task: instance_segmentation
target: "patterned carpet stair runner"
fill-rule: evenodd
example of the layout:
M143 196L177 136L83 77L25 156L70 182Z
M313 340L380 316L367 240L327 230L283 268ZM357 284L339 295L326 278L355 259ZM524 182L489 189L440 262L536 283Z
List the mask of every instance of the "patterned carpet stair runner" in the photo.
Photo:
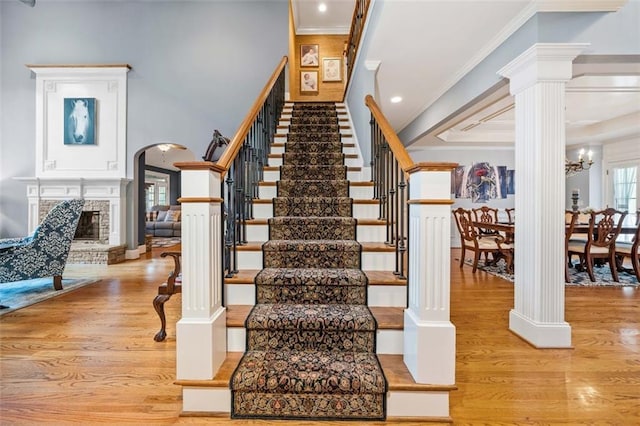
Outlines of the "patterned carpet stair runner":
M247 334L246 351L231 379L232 418L295 419L336 419L377 420L385 418L386 382L376 355L376 322L367 305L367 279L361 268L361 246L356 240L356 221L352 216L352 204L340 136L335 104L295 104L274 204L274 217L269 220L269 240L263 246L263 269L256 277L256 303L245 323Z

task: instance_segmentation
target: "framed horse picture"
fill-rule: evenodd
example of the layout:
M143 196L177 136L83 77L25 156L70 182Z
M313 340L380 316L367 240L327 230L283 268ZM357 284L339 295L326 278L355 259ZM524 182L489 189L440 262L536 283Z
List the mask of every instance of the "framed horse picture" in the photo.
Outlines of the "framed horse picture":
M64 145L96 145L96 98L64 98Z

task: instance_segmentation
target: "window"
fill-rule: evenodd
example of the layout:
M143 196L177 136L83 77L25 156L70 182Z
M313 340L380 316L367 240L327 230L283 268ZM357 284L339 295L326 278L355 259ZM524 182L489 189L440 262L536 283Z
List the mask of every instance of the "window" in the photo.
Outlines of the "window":
M147 171L145 174L146 206L146 211L150 210L153 205L168 205L170 201L169 181L170 179L169 175L156 172Z
M638 166L630 166L614 167L611 171L612 175L613 193L613 207L618 210L627 211L631 223L635 223L635 217L638 206Z

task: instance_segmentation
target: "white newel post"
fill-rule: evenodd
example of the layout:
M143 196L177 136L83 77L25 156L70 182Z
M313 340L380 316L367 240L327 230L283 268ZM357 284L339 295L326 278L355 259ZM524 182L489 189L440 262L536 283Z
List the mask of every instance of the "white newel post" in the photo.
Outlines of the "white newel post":
M176 163L176 167L181 168L182 196L180 200L182 207L182 316L177 325L177 340L176 344L177 360L177 380L204 380L213 378L226 356L226 308L222 306L222 246L223 242L221 185L223 171L210 162L194 162L192 163Z
M572 78L572 61L588 44L547 44L534 45L499 71L499 75L510 79L510 93L515 96L516 131L515 150L516 189L515 204L517 215L515 239L515 276L514 307L510 313L510 330L537 347L543 348L556 347L571 347L571 327L565 320L564 276L565 142L565 83Z
M455 384L455 327L450 321L450 252L451 190L451 170L458 165L454 163L420 163L410 170L409 187L409 273L408 277L409 305L404 314L404 361L416 383L451 385Z

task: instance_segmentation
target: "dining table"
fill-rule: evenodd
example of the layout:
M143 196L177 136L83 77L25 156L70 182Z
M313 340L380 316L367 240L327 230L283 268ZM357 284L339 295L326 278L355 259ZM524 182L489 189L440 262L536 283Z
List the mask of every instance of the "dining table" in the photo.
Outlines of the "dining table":
M486 237L486 231L494 231L501 234L505 238L504 243L513 244L515 239L515 222L504 222L502 221L490 223L477 221L474 221L473 224L476 228L481 229L485 232L484 237ZM573 234L589 234L589 223L578 223L574 225ZM620 235L626 235L635 234L637 227L636 225L623 225L620 230ZM502 256L498 253L493 263L497 263L497 261Z

